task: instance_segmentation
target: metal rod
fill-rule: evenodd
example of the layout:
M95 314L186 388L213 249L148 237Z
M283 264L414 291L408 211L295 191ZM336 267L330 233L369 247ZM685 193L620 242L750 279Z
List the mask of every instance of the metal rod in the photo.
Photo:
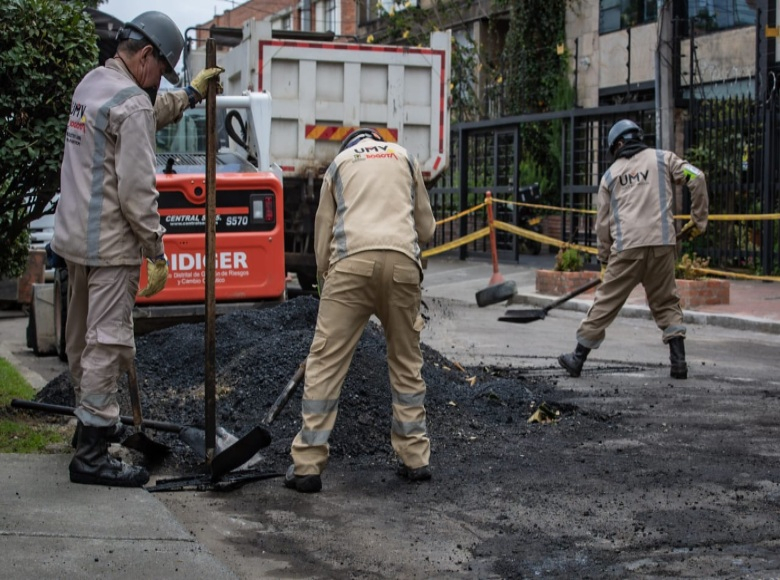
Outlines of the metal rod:
M210 465L216 451L216 349L215 316L216 307L215 292L216 222L216 160L217 140L216 111L216 77L209 80L206 95L206 251L205 328L205 373L204 380L205 402L205 424L206 462ZM206 43L206 68L216 67L216 42L210 37Z

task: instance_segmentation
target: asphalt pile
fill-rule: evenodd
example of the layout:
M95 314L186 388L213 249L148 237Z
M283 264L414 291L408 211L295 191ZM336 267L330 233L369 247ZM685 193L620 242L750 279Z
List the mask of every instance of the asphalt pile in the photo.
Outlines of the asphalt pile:
M317 319L318 299L304 295L271 308L238 311L219 317L216 322L217 424L238 438L263 421L268 411L308 353ZM433 452L447 449L456 455L467 454L476 439L489 446L491 439L502 439L507 428L516 432L554 387L543 377L525 377L518 368L463 367L422 343L424 362L422 374L427 386L426 407ZM346 464L394 463L396 459L389 440L392 414L385 341L381 327L372 321L368 324L360 340L342 390L337 421L330 440L331 460L340 459ZM205 414L204 396L205 324L176 325L137 338L137 366L144 418L203 427ZM301 385L270 427L274 440L262 455L268 469L284 469L289 462L289 446L300 427ZM157 467L161 470L186 472L202 461L174 435L149 431L153 438L171 446L173 452ZM66 372L41 389L36 400L72 406L75 398ZM119 382L119 398L122 415L132 415L124 376ZM562 411L571 414L576 409L568 408Z

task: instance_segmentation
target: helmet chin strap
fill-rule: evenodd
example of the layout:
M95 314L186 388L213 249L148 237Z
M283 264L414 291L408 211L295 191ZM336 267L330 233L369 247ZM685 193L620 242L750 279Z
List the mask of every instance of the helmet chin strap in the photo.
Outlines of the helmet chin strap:
M159 85L157 86L147 88L142 85L135 74L133 70L119 53L114 56L122 61L125 66L130 73L133 78L138 86L144 90L149 97L151 101L152 105L154 105L156 101L156 97L159 89Z

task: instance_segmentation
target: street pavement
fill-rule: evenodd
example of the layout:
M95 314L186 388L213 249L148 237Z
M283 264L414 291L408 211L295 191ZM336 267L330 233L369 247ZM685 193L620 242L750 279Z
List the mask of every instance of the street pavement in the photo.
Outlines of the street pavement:
M124 489L70 484L67 476L68 454L38 455L0 454L0 551L3 555L0 579L99 578L109 580L129 577L206 579L239 578L235 571L243 568L228 558L219 559L177 520L157 496L140 489ZM517 284L517 295L508 303L476 308L475 294L496 279L490 262L432 257L425 273L423 298L429 308L438 312L423 333L423 341L465 364L484 362L522 365L530 361L555 366L555 357L575 345L574 331L593 297L590 293L552 309L546 319L523 325L496 322L506 308L543 307L556 298L535 293L535 273L538 268L551 268L554 256L543 254L539 256L521 256L519 264L500 264L498 275ZM706 307L684 313L692 349L697 356L697 340L703 353L708 335L735 332L780 335L780 288L773 283L732 280L730 304ZM594 351L589 361L604 357L610 360L638 357L668 364L668 350L659 347L660 335L648 339L650 325L633 328L650 317L641 288L636 290L622 311L609 347ZM1 311L0 316L0 356L14 364L37 389L67 369L56 357L36 357L25 345L26 318L19 311ZM251 577L266 578L277 563L269 562L268 568L258 567ZM205 510L209 494L201 495Z

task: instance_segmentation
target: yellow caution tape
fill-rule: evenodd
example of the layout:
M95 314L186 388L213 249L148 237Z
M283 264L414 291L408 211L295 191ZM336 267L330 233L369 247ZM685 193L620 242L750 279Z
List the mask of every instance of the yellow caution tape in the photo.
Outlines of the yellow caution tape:
M513 205L532 208L536 209L549 210L556 213L563 212L590 214L595 215L598 211L593 210L570 208L564 208L552 206L522 202L518 202L510 200L506 200L498 198L493 198L494 202L507 204L508 205Z
M592 247L569 243L558 240L554 238L515 226L502 221L494 221L494 225L496 229L500 229L519 236L558 247L563 247L572 248L582 252L597 255L598 250Z
M429 249L422 252L421 256L425 258L442 253L466 244L486 236L490 234L490 228L487 226L481 229L456 240L451 241L444 245Z
M776 220L780 219L780 213L775 213L773 214L717 214L708 216L708 221L747 221ZM673 217L678 220L687 220L691 219L691 215L677 215Z
M513 234L518 236L560 248L567 247L586 253L594 255L598 254L597 248L564 242L560 240L498 220L494 220L493 227ZM532 204L496 198L491 196L482 203L436 222L439 225L459 219L471 213L478 211L493 202L548 210L556 212L571 212L589 214L597 214L596 210L582 210L571 208L562 208L538 204ZM477 240L490 234L490 225L465 236L436 247L425 250L421 255L425 258L443 253ZM690 268L693 272L706 276L710 276L748 280L780 282L780 277L743 274L706 268ZM708 215L708 221L739 221L780 220L780 213L772 214L726 214ZM675 215L674 220L691 220L691 215Z
M458 219L485 207L487 203L483 202L483 203L463 211L457 214L448 217L438 221L436 221L436 224L439 225Z
M709 276L713 276L737 279L748 280L761 281L780 282L780 277L774 276L770 276L754 275L738 273L705 268L690 268L690 270L698 274Z

